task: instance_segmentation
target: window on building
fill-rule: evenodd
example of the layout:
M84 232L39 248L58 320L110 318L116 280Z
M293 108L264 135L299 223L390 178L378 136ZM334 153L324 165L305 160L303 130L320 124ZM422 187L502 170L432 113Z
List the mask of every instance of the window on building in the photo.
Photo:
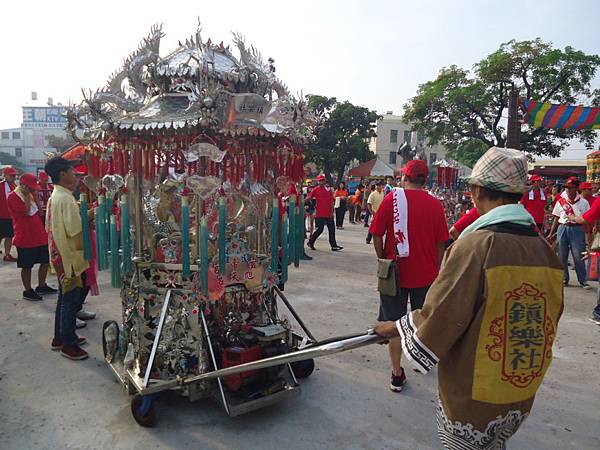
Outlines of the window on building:
M19 132L12 132L12 139L21 139L21 133Z
M437 153L430 153L429 158L429 165L433 165L437 160Z
M419 131L417 134L417 142L419 143L423 143L425 139L425 135L423 131Z
M410 142L411 140L411 130L408 130L404 131L404 142Z
M22 157L22 149L20 148L15 148L15 157L20 158Z
M397 143L398 141L398 130L396 130L392 129L391 131L390 129L390 143Z
M392 164L396 164L397 157L397 153L394 151L389 153L389 163Z
M4 139L9 139L9 132L4 132L4 130L1 134L1 138Z

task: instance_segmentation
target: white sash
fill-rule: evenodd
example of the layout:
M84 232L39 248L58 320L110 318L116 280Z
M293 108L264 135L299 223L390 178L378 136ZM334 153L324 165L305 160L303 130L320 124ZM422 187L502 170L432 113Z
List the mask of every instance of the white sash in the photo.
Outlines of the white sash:
M540 197L542 201L546 201L546 197L543 189L540 189ZM529 200L532 201L534 200L534 191L533 189L529 191Z
M396 239L398 256L402 258L409 256L410 249L409 247L408 224L408 207L406 195L404 189L400 188L395 188L393 191L393 216L394 234Z
M38 207L36 201L33 199L31 199L30 204L29 216L32 216L38 213ZM24 195L20 189L17 189L14 191L17 196L25 203L25 199Z

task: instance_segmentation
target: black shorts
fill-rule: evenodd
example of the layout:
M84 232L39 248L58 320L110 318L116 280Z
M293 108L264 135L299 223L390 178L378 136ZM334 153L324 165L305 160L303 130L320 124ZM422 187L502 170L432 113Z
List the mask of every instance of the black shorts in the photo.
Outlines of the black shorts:
M14 237L14 233L12 221L11 219L0 219L0 239L5 238L10 238Z
M419 288L400 288L396 296L389 296L380 294L380 305L378 321L396 321L407 314L407 304L410 297L411 310L421 309L423 305L429 286Z
M21 248L17 247L17 268L31 269L35 264L49 264L49 256L48 245L41 246L32 248Z

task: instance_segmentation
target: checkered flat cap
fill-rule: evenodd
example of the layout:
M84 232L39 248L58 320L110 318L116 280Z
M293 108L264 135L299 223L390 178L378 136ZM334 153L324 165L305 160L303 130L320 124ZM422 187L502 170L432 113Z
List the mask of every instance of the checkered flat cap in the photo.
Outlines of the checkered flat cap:
M467 180L469 184L483 187L493 190L511 193L522 193L528 191L528 177L527 173L528 165L528 160L524 153L518 150L507 148L492 147L478 160L474 167L471 175Z

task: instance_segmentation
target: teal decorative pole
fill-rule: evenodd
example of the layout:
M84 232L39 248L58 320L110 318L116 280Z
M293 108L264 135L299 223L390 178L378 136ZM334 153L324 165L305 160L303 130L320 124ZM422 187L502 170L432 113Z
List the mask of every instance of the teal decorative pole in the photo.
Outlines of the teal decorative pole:
M272 272L277 273L278 269L278 253L279 241L278 237L279 219L279 202L276 197L273 201L273 207L271 229L271 268Z
M281 240L282 244L282 258L281 265L282 273L280 283L285 283L288 279L288 260L289 246L287 245L288 239L288 217L287 213L283 215L282 222L282 236Z
M289 196L288 210L289 226L290 231L288 235L289 258L293 261L295 260L296 248L296 236L295 232L296 224L296 215L295 211L296 205L296 195ZM282 245L284 245L284 241L282 237Z
M80 213L82 225L82 233L83 247L84 259L91 262L92 256L92 250L90 232L89 222L88 218L87 197L86 193L80 193Z
M201 288L204 295L208 297L208 233L207 222L205 217L201 218L200 231L200 243L199 241L200 248L199 250L200 258Z
M105 221L106 225L105 229L106 233L106 240L108 248L112 250L112 241L110 225L111 221L111 217L113 213L113 200L110 192L106 192L106 207L105 211L106 213L106 217ZM107 264L108 267L108 261Z
M218 214L218 239L219 261L219 271L221 275L225 274L226 254L225 256L226 246L226 206L224 197L219 199Z
M123 258L122 262L123 274L128 274L131 270L131 252L130 229L129 207L126 194L122 194L120 202L121 234L121 244L123 252Z
M304 211L303 206L304 202L302 194L298 199L298 204L295 209L296 219L295 234L296 242L295 246L296 250L294 256L294 266L299 268L299 263L302 252L303 254L304 238Z
M118 234L116 220L116 216L111 214L110 218L111 254L111 286L114 288L119 288L120 286L119 258L118 247Z
M106 227L106 211L105 196L101 194L97 196L98 204L95 215L96 236L97 242L97 248L98 270L102 271L108 269L108 251Z
M181 199L181 221L182 243L182 275L185 279L190 277L190 221L189 200L187 196L183 196Z

